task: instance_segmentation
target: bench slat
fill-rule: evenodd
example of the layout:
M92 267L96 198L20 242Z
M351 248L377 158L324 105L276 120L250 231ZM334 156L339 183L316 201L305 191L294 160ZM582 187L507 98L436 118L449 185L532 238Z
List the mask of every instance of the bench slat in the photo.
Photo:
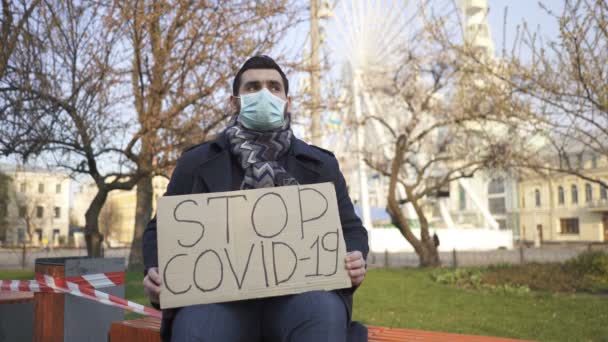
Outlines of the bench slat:
M397 342L408 341L441 342L445 341L458 342L507 342L524 341L520 340L483 336L456 334L407 329L403 329L374 326L368 326L368 330L369 342ZM140 319L116 322L112 324L109 336L109 341L114 342L131 341L135 342L142 341L160 342L160 320L155 318L144 318Z
M121 321L112 323L109 335L109 341L131 341L135 342L139 341L154 342L160 342L160 319L148 317L134 320Z
M522 342L522 340L494 337L474 335L468 335L449 333L407 329L390 328L374 326L368 326L368 332L369 342L386 342L409 341L440 342L446 341L457 342Z

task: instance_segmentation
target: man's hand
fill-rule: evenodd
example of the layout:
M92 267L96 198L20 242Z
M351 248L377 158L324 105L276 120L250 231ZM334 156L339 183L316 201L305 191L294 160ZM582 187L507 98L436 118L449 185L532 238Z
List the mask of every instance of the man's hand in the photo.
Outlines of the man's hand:
M347 252L346 261L346 269L347 269L352 282L353 286L357 286L361 284L365 277L366 271L365 265L366 265L365 261L360 251L353 251L348 253Z
M147 274L144 278L143 282L145 295L149 298L152 303L159 303L160 286L162 282L157 267L153 267L148 270Z

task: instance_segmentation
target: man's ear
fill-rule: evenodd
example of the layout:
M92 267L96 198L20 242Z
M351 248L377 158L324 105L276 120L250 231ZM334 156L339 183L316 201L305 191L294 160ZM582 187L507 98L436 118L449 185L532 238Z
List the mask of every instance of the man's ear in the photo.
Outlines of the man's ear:
M238 114L240 111L240 102L239 98L233 95L232 94L229 98L229 103L232 114Z

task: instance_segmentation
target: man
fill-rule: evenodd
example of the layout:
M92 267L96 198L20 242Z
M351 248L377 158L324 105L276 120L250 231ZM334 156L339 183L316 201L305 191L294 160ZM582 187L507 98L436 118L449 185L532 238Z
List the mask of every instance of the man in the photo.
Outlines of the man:
M300 294L213 304L197 305L164 311L161 332L163 340L184 341L346 341L347 334L353 335L350 320L352 309L352 294L364 279L366 271L365 261L368 251L368 237L365 229L356 215L336 159L332 153L306 143L294 137L290 125L291 98L288 94L289 86L287 78L279 66L268 56L255 56L246 61L235 77L230 102L235 115L229 126L214 140L190 148L180 158L171 178L166 195L218 192L287 185L331 182L335 184L340 218L347 249L346 267L353 283L353 288L334 291L313 291ZM154 304L158 303L161 281L158 271L156 217L145 229L143 248L146 275L144 279L144 291Z

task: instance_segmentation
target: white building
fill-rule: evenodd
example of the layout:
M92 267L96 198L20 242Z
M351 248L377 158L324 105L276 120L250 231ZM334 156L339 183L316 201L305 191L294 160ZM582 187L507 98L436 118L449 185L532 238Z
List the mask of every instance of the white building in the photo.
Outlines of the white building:
M0 204L2 208L0 212L0 241L6 245L14 245L25 242L35 245L47 244L54 246L67 242L69 227L70 179L67 173L29 167L18 167L7 165L0 165L0 171L3 176L3 185L0 190Z

